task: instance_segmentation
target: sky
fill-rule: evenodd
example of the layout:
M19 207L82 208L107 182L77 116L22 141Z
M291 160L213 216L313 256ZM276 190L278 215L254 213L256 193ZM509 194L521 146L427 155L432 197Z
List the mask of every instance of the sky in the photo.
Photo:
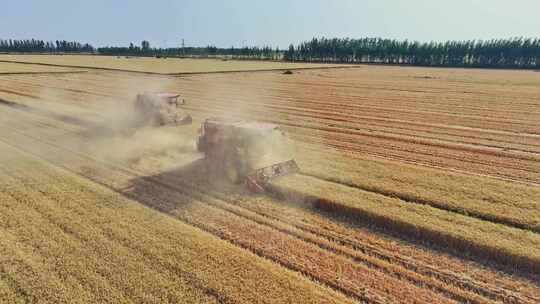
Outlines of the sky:
M214 45L220 47L260 46L267 45L283 48L314 37L375 37L430 41L503 38L519 36L540 37L540 1L536 0L375 0L273 0L269 1L245 0L99 0L84 1L64 0L2 0L2 10L0 14L0 39L14 39L73 40L90 43L94 46L140 44L140 40L147 40L155 47L179 47L183 38L186 46L199 46Z

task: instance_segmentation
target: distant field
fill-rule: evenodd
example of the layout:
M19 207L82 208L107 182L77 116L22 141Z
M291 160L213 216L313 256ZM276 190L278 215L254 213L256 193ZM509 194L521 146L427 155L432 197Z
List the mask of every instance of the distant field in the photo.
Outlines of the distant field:
M14 63L0 62L0 74L4 74L27 73L47 73L68 72L81 71L81 69L76 69L64 67L47 66L35 64L24 64Z
M71 67L77 67L100 68L129 71L144 72L166 74L189 73L219 72L230 71L245 71L262 70L285 69L307 68L328 67L333 65L323 64L289 63L281 62L247 61L212 59L183 59L173 58L161 59L145 57L133 57L127 58L123 56L118 57L114 56L67 55L0 55L0 61L6 61L32 63Z

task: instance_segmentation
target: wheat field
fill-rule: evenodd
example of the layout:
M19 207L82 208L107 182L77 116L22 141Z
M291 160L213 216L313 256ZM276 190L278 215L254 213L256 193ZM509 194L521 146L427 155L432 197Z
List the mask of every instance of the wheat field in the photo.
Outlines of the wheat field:
M320 69L296 71L290 76L278 71L169 77L93 70L80 74L0 75L0 163L2 258L0 273L0 296L8 302L69 302L76 297L83 301L130 302L265 303L269 302L466 303L535 303L540 301L540 249L538 204L540 200L540 131L538 105L540 74L530 71L508 71L364 66L354 69ZM209 182L201 169L201 156L193 148L200 121L214 115L281 124L290 136L302 173L276 180L265 195L252 195L239 186ZM117 137L102 130L116 126L138 91L178 91L187 102L185 108L194 118L193 126L155 131L140 131L131 138Z

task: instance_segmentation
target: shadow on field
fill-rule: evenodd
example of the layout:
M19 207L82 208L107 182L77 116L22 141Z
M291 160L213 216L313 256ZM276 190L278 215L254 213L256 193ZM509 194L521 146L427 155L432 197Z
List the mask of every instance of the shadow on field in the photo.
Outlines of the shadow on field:
M360 213L337 206L333 203L316 197L307 197L301 194L289 191L285 193L276 188L271 190L271 195L278 203L286 205L293 205L309 212L317 214L325 218L352 229L366 230L376 235L380 235L385 238L389 238L404 245L417 247L423 250L432 251L442 255L458 258L467 262L471 262L483 267L514 276L518 276L525 279L540 287L540 273L536 272L537 264L527 268L527 262L521 263L517 263L513 260L504 258L500 259L497 252L486 252L457 242L453 243L451 240L430 236L416 229L410 229L399 224L389 224L387 220Z
M201 159L167 171L154 175L137 177L131 181L130 187L125 190L123 194L129 197L146 206L164 213L171 214L175 211L189 207L193 201L197 200L196 195L192 195L192 191L190 191L191 185L196 184L204 184L206 182L199 178L200 174L204 168L204 163Z
M476 248L462 242L437 235L431 235L399 223L389 223L387 219L383 219L334 206L331 202L325 202L313 197L306 197L292 191L283 192L279 187L270 187L270 191L262 196L249 194L241 185L232 185L214 178L208 178L206 165L203 159L198 159L172 169L150 176L140 177L133 180L130 188L122 193L153 209L171 215L188 213L194 202L207 203L209 199L217 199L224 203L245 206L250 209L247 204L254 204L254 208L259 204L282 206L285 213L288 208L297 208L309 213L318 215L350 229L366 230L371 233L393 241L404 246L412 246L424 251L432 251L443 256L456 257L467 263L474 263L478 266L490 269L529 280L534 284L540 286L540 275L536 273L534 267L530 268L524 267L525 262L512 263L513 259L506 257L499 257L497 252L482 251L484 248ZM412 261L414 265L414 256L411 256Z
M201 158L169 170L154 175L138 177L131 181L131 186L122 193L149 207L158 211L170 214L189 208L191 204L195 201L205 202L209 196L214 199L217 196L238 194L239 186L229 184L216 177L210 178L206 175L207 169L205 161Z

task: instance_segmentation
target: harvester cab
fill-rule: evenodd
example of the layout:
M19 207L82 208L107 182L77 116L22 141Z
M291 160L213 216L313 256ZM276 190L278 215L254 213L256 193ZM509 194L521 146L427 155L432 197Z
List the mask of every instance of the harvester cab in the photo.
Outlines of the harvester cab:
M156 127L168 125L184 125L192 123L192 118L189 114L185 114L182 108L185 104L185 100L180 98L180 94L170 93L144 93L142 94L138 94L134 102L134 107L136 119L136 124L138 127L149 126Z
M254 122L230 121L217 118L211 118L202 123L197 144L198 151L205 153L205 158L208 175L224 175L230 181L234 183L244 183L248 189L254 192L264 192L266 186L272 179L299 172L299 167L292 157L292 153L288 153L291 149L285 137L285 133L276 124Z

